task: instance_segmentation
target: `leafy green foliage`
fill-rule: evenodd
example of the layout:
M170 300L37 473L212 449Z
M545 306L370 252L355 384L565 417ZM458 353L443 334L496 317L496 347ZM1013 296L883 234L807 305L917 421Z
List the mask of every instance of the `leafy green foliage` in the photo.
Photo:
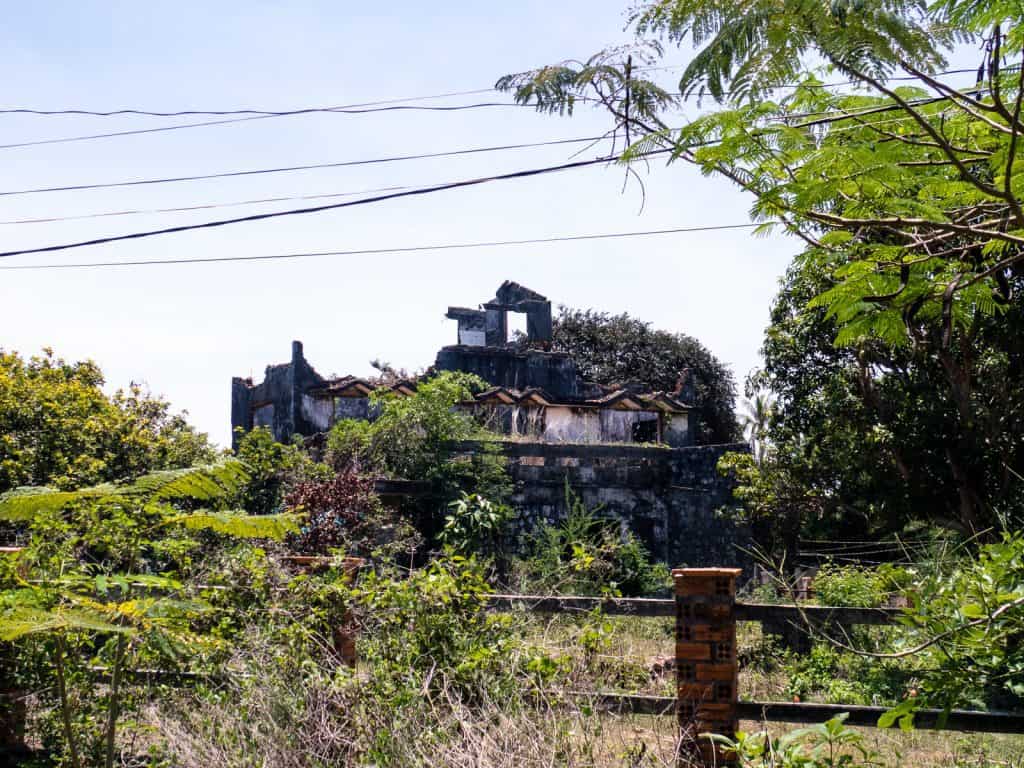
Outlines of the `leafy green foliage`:
M948 338L954 328L969 329L976 318L995 317L1011 294L1006 285L1024 263L1024 175L1018 166L1024 74L1005 67L1007 57L1017 58L1024 48L1024 14L1013 2L856 0L728 3L715 0L652 0L632 13L639 45L607 51L585 62L570 62L501 79L497 87L515 91L517 100L547 112L567 112L580 98L592 98L613 117L615 133L626 133L626 163L660 153L731 181L754 198L752 214L766 232L776 225L801 238L820 261L830 261L832 284L813 301L838 321L837 343L844 345L875 338L892 345L913 343L916 324L937 324ZM679 82L680 97L631 100L657 87L630 67L637 48L660 60L666 54L647 35L696 49ZM940 71L954 45L980 36L986 39L986 57L976 89L964 90L945 82ZM723 106L676 129L666 122L681 100L707 89ZM850 79L853 88L831 90L817 76L836 73ZM898 76L916 85L893 82Z
M246 465L251 478L237 502L239 507L260 515L281 512L284 508L284 495L287 489L299 483L328 479L332 474L329 468L314 461L299 444L282 444L275 441L269 427L258 427L240 436L235 456Z
M377 414L373 421L342 420L331 429L327 444L328 460L338 469L351 468L363 474L412 480L425 485L426 493L406 502L404 511L428 537L439 532L444 523L443 510L463 492L474 493L500 505L510 492L511 486L503 456L485 442L480 450L468 455L455 456L453 448L459 441L493 439L494 435L484 429L468 414L454 407L471 399L473 393L486 387L478 377L458 372L442 372L428 380L420 381L414 395L402 396L387 390L375 392L370 404Z
M881 661L837 649L826 642L816 642L808 654L788 658L783 666L788 675L787 694L800 700L823 700L827 703L895 706L912 691L917 674L916 663L901 663L895 660ZM857 638L860 644L866 646L867 638Z
M839 326L822 308L806 309L807 302L828 284L827 271L814 257L803 256L788 270L776 299L762 348L764 367L748 381L748 390L769 390L776 396L766 438L775 448L761 469L760 485L775 488L777 501L751 489L744 504L760 494L766 516L799 509L803 524L829 538L861 538L895 532L920 519L972 533L1020 514L1020 475L1024 470L1022 421L1009 415L1024 409L1024 307L1017 293L998 318L978 319L970 333L954 333L950 346L944 349L937 328L923 328L915 346L895 346L875 340L837 349L832 343Z
M925 670L921 702L943 707L966 706L1018 709L1024 701L1024 590L1024 537L1018 532L1005 535L997 542L983 546L975 557L966 559L923 580L909 593L913 601L904 621L913 630L902 645L903 650L921 648L915 652Z
M839 566L827 562L818 571L814 578L814 589L816 598L821 605L832 606L869 607L879 607L885 603L895 584L895 580L890 575L892 569L872 569L854 566Z
M396 695L407 696L411 688L437 691L446 689L458 695L472 697L482 683L491 691L516 684L516 675L529 660L525 655L517 660L521 646L513 631L512 616L487 612L485 595L491 590L474 558L452 557L436 561L406 578L391 574L368 574L355 588L352 595L362 614L368 640L362 647L363 656L373 670L376 682Z
M185 595L183 583L172 575L187 568L189 555L202 545L189 537L188 531L211 531L237 537L280 538L296 529L295 518L286 515L255 517L225 508L250 479L243 463L226 459L215 464L183 470L154 472L121 484L110 483L74 491L16 490L0 495L0 519L26 522L31 541L0 574L0 640L26 642L39 637L50 663L40 674L54 680L63 745L72 768L80 768L85 758L89 764L113 765L116 729L121 703L120 682L126 660L142 656L174 664L184 655L210 646L216 639L197 632L192 625L209 610L204 602ZM99 646L112 672L103 724L97 720L85 734L75 726L76 710L68 691L69 675L81 681L93 700L102 700L87 669L89 643Z
M536 594L619 595L634 596L650 594L665 589L670 582L670 573L664 564L652 563L645 547L631 532L622 533L618 521L600 517L597 510L588 510L580 497L566 483L566 518L556 525L545 522L536 533L528 557L517 563L519 591Z
M513 514L510 508L497 504L477 494L468 494L463 492L460 497L448 504L449 512L445 519L444 527L438 537L441 543L455 552L464 555L493 552L496 548L503 528Z
M735 383L729 369L716 358L697 340L684 334L652 329L649 324L625 314L613 315L592 310L581 311L561 307L553 328L553 348L572 354L584 378L606 385L635 382L657 391L674 392L684 371L688 371L688 385L692 385L697 408L695 430L701 443L726 443L737 439L739 432L735 416Z
M167 402L147 396L137 385L108 397L102 390L103 374L93 361L68 363L46 350L42 356L24 359L16 353L0 351L0 493L22 485L51 485L66 489L133 476L157 469L178 468L213 460L216 454L205 435L195 432L181 415L172 414Z
M769 732L752 733L740 732L733 737L717 735L711 737L714 741L735 757L739 765L745 768L858 768L883 765L878 759L877 755L866 746L863 734L845 725L848 714L842 714L824 723L790 731L774 738Z

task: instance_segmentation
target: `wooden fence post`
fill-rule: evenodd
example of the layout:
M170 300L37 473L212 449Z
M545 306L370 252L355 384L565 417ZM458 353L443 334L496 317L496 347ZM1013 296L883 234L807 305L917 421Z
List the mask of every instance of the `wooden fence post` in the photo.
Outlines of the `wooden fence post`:
M331 651L334 658L341 664L354 668L357 664L357 650L356 645L358 630L352 611L345 607L338 625L331 629ZM309 573L326 570L330 566L338 564L334 558L328 556L310 555L291 555L281 558L304 572ZM340 563L344 583L348 584L352 583L365 563L364 558L346 557Z
M742 570L733 568L673 569L676 604L675 652L678 684L677 709L684 758L708 767L733 764L736 756L728 755L711 741L698 735L705 733L717 733L732 737L738 728L737 709L738 666L736 658L735 603L736 581Z
M357 664L357 650L356 645L358 629L353 612L346 608L341 619L341 624L335 627L332 634L332 645L339 662L354 669ZM361 558L345 558L342 565L346 583L352 583L365 564L365 560Z

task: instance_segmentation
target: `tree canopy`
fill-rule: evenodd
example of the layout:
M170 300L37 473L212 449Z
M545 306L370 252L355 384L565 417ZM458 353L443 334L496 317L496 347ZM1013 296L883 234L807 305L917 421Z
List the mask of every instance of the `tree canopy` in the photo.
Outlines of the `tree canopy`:
M913 343L915 322L938 323L949 346L956 328L970 328L976 317L998 315L1010 298L1011 282L1024 264L1024 181L1019 164L1024 68L1004 64L1024 53L1024 10L1010 0L937 0L823 0L724 2L717 0L659 0L643 3L632 16L637 45L603 51L584 62L566 62L499 79L498 88L515 91L516 100L547 112L569 113L583 100L601 105L614 118L613 131L626 140L625 163L651 157L691 163L706 174L724 176L754 197L753 215L766 231L778 227L798 237L829 266L831 282L813 301L838 320L837 341L844 345L869 336L897 344ZM985 52L976 82L965 88L951 85L947 59L958 42L982 40ZM663 41L695 49L674 93L643 77L667 57ZM673 124L673 113L685 98L709 92L722 106L680 127Z
M25 359L16 353L0 351L0 492L22 485L51 485L63 489L137 476L151 470L179 468L214 459L215 451L204 434L196 432L181 414L173 414L167 401L147 395L136 385L109 396L103 392L104 377L99 367L92 361L67 362L46 349L42 355Z
M1016 298L1001 316L980 319L970 334L957 334L953 347L936 355L938 344L892 345L876 339L838 348L833 343L837 322L822 308L806 309L807 300L818 293L826 280L813 259L801 258L789 269L772 308L772 320L762 347L764 366L748 380L748 389L773 391L776 399L765 437L773 447L760 471L775 476L772 485L789 487L774 506L804 507L811 524L832 534L855 536L898 532L911 521L923 519L969 532L1000 526L1000 521L1020 514L1020 477L1024 472L1024 340L1024 308Z
M605 385L637 382L656 390L672 392L687 370L694 390L694 404L699 409L696 421L697 439L704 443L726 443L736 440L739 432L735 416L735 384L731 371L696 339L685 334L653 329L650 324L624 313L616 315L590 310L578 310L561 307L553 328L553 348L572 354L584 378Z
M821 0L722 2L718 0L647 0L631 13L636 44L502 78L497 85L544 112L569 114L582 103L595 104L612 118L611 134L627 145L616 157L625 164L662 157L728 179L753 197L752 216L762 233L779 228L800 239L803 251L783 284L765 344L766 366L757 383L779 398L769 437L775 451L765 467L747 467L748 505L778 510L788 522L804 513L891 531L912 513L971 531L988 529L1017 510L1021 479L1019 415L1021 406L1020 290L1024 272L1024 179L1020 164L1024 86L1024 9L1007 0ZM654 82L676 46L694 49L674 91ZM978 72L948 71L950 56L964 42L981 51ZM676 111L687 98L707 96L716 104L682 125Z

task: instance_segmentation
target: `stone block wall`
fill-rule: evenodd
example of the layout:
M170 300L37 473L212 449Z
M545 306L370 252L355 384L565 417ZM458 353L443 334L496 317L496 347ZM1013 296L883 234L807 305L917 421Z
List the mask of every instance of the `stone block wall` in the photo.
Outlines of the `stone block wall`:
M514 486L512 504L517 512L513 530L525 550L531 534L544 522L557 523L567 517L566 482L590 510L599 508L598 514L618 521L623 530L634 531L657 559L674 567L697 567L748 566L747 559L737 547L749 546L749 530L715 514L731 500L731 484L714 469L719 458L727 451L748 451L746 444L703 446L674 449L644 446L557 444L530 442L508 442L502 444ZM461 445L459 450L472 451L473 443Z

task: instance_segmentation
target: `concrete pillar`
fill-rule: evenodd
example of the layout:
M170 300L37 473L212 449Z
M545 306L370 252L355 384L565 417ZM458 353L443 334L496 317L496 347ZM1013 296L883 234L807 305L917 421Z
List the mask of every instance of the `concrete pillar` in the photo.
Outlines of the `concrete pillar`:
M734 610L737 579L742 570L733 568L685 568L672 571L676 598L676 647L675 652L678 684L677 711L681 733L681 764L696 764L710 767L734 764L736 759L699 734L715 733L733 737L738 728L736 709L738 677Z

